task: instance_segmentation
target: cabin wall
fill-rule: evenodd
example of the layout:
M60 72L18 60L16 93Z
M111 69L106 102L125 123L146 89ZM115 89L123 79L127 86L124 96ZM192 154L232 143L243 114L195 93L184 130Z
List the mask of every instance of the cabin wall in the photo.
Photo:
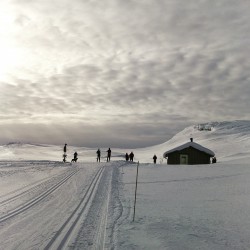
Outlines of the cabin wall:
M180 156L181 154L186 155L188 155L188 164L192 165L195 164L210 164L210 155L209 155L204 152L198 150L192 147L188 147L180 151L176 151L169 154L168 157L168 164L180 164Z

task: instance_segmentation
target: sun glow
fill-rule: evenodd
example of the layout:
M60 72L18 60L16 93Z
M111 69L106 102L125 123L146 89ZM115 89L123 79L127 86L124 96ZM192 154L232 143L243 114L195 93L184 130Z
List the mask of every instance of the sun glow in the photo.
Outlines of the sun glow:
M0 80L6 80L7 75L10 74L14 74L15 69L22 63L22 53L20 49L13 47L4 45L0 43Z
M0 14L0 80L6 80L8 74L14 74L14 72L15 68L19 66L22 62L22 54L21 50L18 46L17 42L15 39L15 31L16 27L15 22L15 16L13 10L14 9L11 9L9 5L2 3L0 5L1 10L2 10Z

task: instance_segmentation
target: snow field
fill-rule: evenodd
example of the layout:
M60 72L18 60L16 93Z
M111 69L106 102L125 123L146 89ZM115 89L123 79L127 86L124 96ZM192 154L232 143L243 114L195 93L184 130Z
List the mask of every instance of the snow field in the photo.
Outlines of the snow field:
M96 149L70 147L68 155L68 161L76 150L79 156L79 162L72 164L68 163L62 164L62 147L49 145L13 144L0 146L0 225L0 233L1 249L18 249L22 250L37 249L112 249L116 250L147 249L194 250L198 249L207 250L250 250L250 168L249 164L250 156L250 121L235 121L233 122L209 123L210 131L199 131L196 126L188 127L166 142L149 148L135 149L112 149L112 157L110 163L105 162L106 154L106 149L101 149L102 153L101 163L96 163ZM163 153L189 141L189 137L193 137L195 142L214 151L218 160L218 164L198 165L167 165L166 160L162 158ZM139 177L135 219L132 223L137 160L139 163ZM125 162L124 157L125 153L135 152L135 163ZM152 158L155 153L158 157L158 164L152 164Z
M231 165L225 164L190 166L173 166L146 164L141 164L139 168L139 176L135 222L132 222L133 213L134 191L135 186L134 182L136 170L134 166L128 166L124 168L123 183L123 207L129 207L130 211L129 215L121 225L118 230L118 244L117 249L159 249L184 250L202 249L207 250L250 249L250 241L249 237L250 229L250 170L249 165L245 164Z

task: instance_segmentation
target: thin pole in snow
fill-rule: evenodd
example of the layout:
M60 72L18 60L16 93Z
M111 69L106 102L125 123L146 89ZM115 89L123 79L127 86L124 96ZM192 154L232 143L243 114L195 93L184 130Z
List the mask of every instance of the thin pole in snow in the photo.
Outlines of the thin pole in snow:
M137 190L138 176L139 162L138 160L137 167L136 182L135 193L134 208L133 221L134 223L135 215L136 201L137 194Z

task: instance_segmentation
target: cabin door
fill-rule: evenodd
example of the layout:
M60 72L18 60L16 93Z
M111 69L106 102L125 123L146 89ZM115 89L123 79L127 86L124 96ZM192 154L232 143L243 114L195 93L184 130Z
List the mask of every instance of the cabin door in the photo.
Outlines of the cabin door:
M180 164L188 164L188 155L180 155Z

